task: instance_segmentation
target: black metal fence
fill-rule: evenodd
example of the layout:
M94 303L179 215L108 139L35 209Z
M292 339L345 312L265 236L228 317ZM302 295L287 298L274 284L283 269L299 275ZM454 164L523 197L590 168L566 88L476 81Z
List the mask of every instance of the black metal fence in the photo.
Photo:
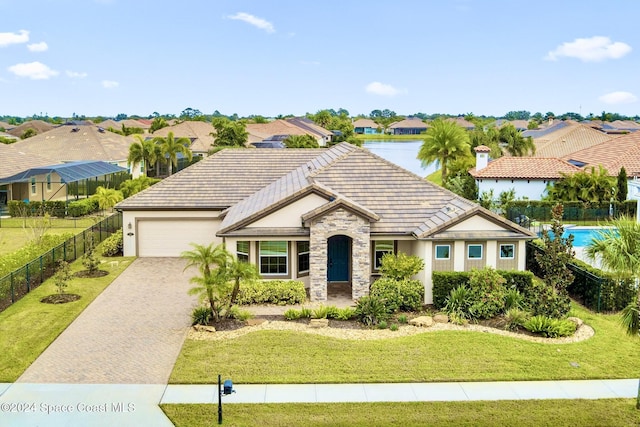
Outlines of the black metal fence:
M89 246L89 242L92 237L94 246L98 244L122 227L122 214L117 213L102 220L42 255L0 279L0 311L2 311L48 279L55 273L59 261L71 262L83 256Z
M637 204L635 200L622 202L601 203L563 202L563 222L602 221L622 216L635 217ZM551 209L557 202L541 201L515 201L510 204L506 211L506 217L510 220L519 223L523 221L542 221L547 222L552 219Z
M595 268L583 267L577 263L570 263L566 265L573 272L574 279L567 289L571 297L575 299L590 309L599 312L619 311L630 303L637 294L635 282L631 279L619 280ZM537 276L541 277L541 271L535 257L536 253L545 253L544 249L527 241L526 268Z

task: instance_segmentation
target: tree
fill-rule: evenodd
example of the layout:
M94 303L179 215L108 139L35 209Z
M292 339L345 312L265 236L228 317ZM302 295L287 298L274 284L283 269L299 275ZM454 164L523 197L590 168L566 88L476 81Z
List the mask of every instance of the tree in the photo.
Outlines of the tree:
M620 202L624 202L626 199L627 201L628 191L627 175L625 167L621 167L617 177L617 184L616 199Z
M32 128L28 128L21 134L20 138L23 139L23 140L31 137L37 135L37 131L36 130Z
M100 186L96 188L96 192L93 197L97 199L99 207L103 211L108 208L112 208L119 202L123 200L123 193L115 189L107 188Z
M316 139L312 136L308 134L303 135L289 135L283 142L287 148L319 148L319 145Z
M523 137L521 132L516 129L512 124L508 124L500 128L499 133L499 142L505 145L505 149L513 156L521 157L536 153L535 152L535 145L531 137Z
M511 121L514 120L529 120L530 116L530 112L528 111L523 110L519 111L511 111L505 114L504 118Z
M240 288L242 282L246 282L258 279L260 276L256 266L245 261L238 260L236 257L231 262L227 264L227 273L229 277L233 282L233 286L230 298L229 304L233 305L237 298Z
M503 154L500 145L499 130L494 127L489 127L486 131L482 128L476 127L478 128L468 131L470 142L470 147L473 148L483 145L489 147L491 150L488 156L492 159L500 158Z
M58 290L58 295L63 295L68 284L67 282L72 278L69 264L64 260L60 260L58 263L58 267L55 274L53 278L55 284Z
M142 163L144 168L145 176L148 174L148 170L151 165L154 165L160 155L160 147L152 140L146 140L140 135L134 135L135 141L129 147L128 163L134 168L139 164Z
M599 259L602 267L611 272L619 280L631 279L635 281L637 289L640 276L640 223L630 218L622 217L609 223L614 228L607 228L600 231L598 236L591 241L585 248L585 252L590 259L594 260ZM631 336L640 337L640 290L639 288L635 301L631 301L621 312L621 324L626 333ZM636 409L640 409L640 380L636 402Z
M175 140L173 132L169 132L167 137L155 137L153 140L154 143L159 144L161 156L169 165L170 176L173 172L173 169L178 167L178 155L179 153L186 157L190 162L192 159L192 153L190 149L191 141L189 138L181 137Z
M160 179L156 179L145 176L141 176L135 179L130 179L123 182L120 186L119 190L121 191L124 198L127 198L143 190L160 181Z
M165 118L161 117L155 117L152 122L150 127L149 130L150 133L154 133L156 131L165 127L168 127L169 125Z
M212 123L215 131L210 134L214 137L214 148L219 147L245 147L248 140L248 133L246 129L246 125L244 121L231 121L225 118L215 118Z
M442 172L442 180L444 184L447 179L447 169L450 163L458 159L471 156L469 137L466 131L454 122L450 122L437 119L431 123L417 157L422 163L424 167L435 161L439 162Z
M547 198L551 200L566 201L579 201L587 203L595 203L610 202L614 195L615 181L601 165L597 169L593 167L586 171L575 172L574 174L561 173L562 178L553 183L549 183L547 187Z
M562 223L563 211L563 205L559 203L552 208L552 216L551 233L544 228L541 236L545 246L544 252L535 253L535 258L540 268L543 281L545 282L546 286L539 295L541 302L535 309L537 313L556 318L564 317L570 311L570 300L568 295L567 288L573 281L573 275L567 266L574 256L573 245L573 236L563 237L564 227Z

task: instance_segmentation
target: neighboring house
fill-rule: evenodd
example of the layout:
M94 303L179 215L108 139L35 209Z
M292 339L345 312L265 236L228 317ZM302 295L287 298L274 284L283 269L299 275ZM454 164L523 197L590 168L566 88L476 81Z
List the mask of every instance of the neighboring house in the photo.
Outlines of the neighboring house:
M108 130L109 128L113 128L115 130L122 130L123 125L128 128L142 128L147 134L151 125L144 121L133 119L127 119L118 121L111 119L109 119L97 124L98 126Z
M493 124L496 128L500 128L509 124L510 124L515 127L515 129L520 131L524 131L528 130L529 122L528 120L514 120L510 121L505 119L497 119Z
M446 118L445 121L450 122L456 123L459 126L467 130L474 130L476 126L471 122L467 121L464 117L457 117L453 118Z
M427 129L427 124L418 118L407 118L407 119L391 124L388 128L388 132L393 135L415 135L425 133Z
M328 146L333 140L334 132L326 129L316 124L311 120L307 118L303 117L298 117L294 118L285 119L287 123L294 125L315 136L319 143L320 147Z
M17 126L7 130L7 134L8 133L15 136L20 138L28 129L32 129L38 134L43 133L55 128L57 126L41 120L31 120L23 123Z
M621 168L624 167L627 175L630 180L640 178L640 132L635 132L614 138L591 147L568 155L565 158L568 162L582 168L596 167L600 165L606 169L610 176L617 176Z
M613 134L620 133L624 133L635 132L640 130L640 124L630 120L617 120L612 122L601 122L601 127L604 132Z
M249 133L249 143L255 145L254 143L266 141L272 141L276 138L280 138L295 135L309 135L315 138L321 148L326 146L331 140L333 134L325 129L313 124L313 126L305 122L303 127L300 121L292 121L278 119L267 123L255 124L247 124L246 128Z
M572 153L585 149L612 139L612 136L590 127L578 123L572 122L556 130L533 139L536 148L535 157L558 158L564 158Z
M163 137L167 137L169 132L173 132L174 138L180 138L184 137L191 140L190 148L194 156L207 157L209 150L213 148L215 129L210 122L196 121L184 121L177 124L159 129L152 134L148 135L148 138Z
M493 190L494 197L497 198L501 192L515 190L515 198L524 198L538 201L546 195L547 184L562 178L562 173L568 174L581 171L580 168L558 158L518 157L503 157L490 161L488 155L491 148L484 146L479 146L474 149L476 153L476 167L468 172L475 178L479 194Z
M565 121L549 119L549 121L540 125L538 129L532 129L523 131L522 134L523 137L532 137L534 140L542 138L565 127L570 125L570 121Z
M359 119L353 122L354 129L354 133L359 134L378 134L382 133L382 127L374 121L370 119Z
M15 125L12 125L6 122L0 121L0 128L4 129L6 131L11 129L15 127Z
M96 125L65 124L46 132L12 144L17 149L29 155L38 155L54 161L62 162L83 161L103 161L129 169L134 179L142 174L142 164L132 168L128 163L129 147L134 140L131 136L127 137L108 131Z
M139 193L119 203L115 208L123 213L124 255L144 257L176 257L196 243L205 245L222 243L239 258L257 265L264 279L296 279L304 282L313 301L327 300L327 288L337 283L350 283L354 300L368 293L371 282L378 277L381 257L386 253L401 252L421 257L425 262L425 269L415 277L425 285L425 303L432 303L432 272L437 271L464 271L489 266L500 269L525 270L525 241L535 237L533 233L366 150L346 143L340 143L328 149L223 150Z
M96 182L108 182L118 178L113 175L126 172L126 169L106 162L98 161L86 161L62 163L33 154L27 154L23 152L14 144L10 146L0 144L0 157L3 161L0 165L0 211L4 211L9 200L39 201L66 200L75 199L81 196L86 198L89 187L95 187Z

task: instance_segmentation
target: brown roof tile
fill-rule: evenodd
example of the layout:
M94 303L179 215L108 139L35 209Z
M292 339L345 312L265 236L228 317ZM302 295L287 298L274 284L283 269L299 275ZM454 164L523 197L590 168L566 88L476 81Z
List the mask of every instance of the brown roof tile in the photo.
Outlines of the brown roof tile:
M486 167L478 171L474 168L468 172L476 179L547 179L556 179L562 177L561 173L571 173L580 171L579 168L565 161L555 158L508 157L502 157L490 162Z

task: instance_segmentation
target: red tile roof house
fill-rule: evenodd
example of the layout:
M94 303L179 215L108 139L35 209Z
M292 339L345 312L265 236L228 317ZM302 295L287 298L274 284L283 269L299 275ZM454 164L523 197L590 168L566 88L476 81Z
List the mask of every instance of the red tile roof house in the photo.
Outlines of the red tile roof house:
M489 266L500 269L525 270L525 242L536 236L531 232L364 149L345 143L340 143L328 149L287 149L275 150L225 149L199 162L118 204L115 208L123 212L124 252L126 256L153 257L177 257L183 251L192 249L190 242L206 245L223 243L231 252L257 265L264 279L301 279L309 290L312 301L327 300L327 289L336 284L350 283L353 300L369 293L369 285L378 275L381 256L388 252L401 252L419 256L425 260L425 269L416 277L425 284L425 303L432 303L432 271L462 271Z

